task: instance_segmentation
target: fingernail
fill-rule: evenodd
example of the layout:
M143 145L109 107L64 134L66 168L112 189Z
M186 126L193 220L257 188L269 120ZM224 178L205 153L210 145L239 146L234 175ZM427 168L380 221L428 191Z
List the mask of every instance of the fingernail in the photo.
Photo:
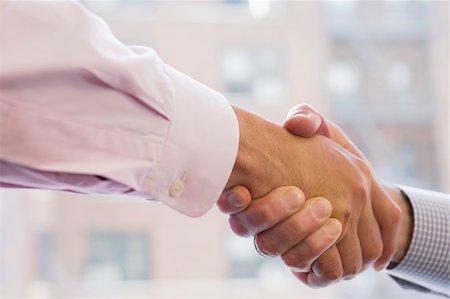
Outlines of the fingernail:
M284 196L284 201L289 211L294 211L300 208L303 201L303 197L299 190L295 188L290 188L284 193L283 198Z
M328 217L329 215L330 209L330 205L325 202L325 200L321 199L322 200L317 200L313 203L312 207L312 211L314 215L317 219L323 219Z
M336 221L331 221L326 224L325 229L327 233L331 238L335 238L336 236L340 234L341 230L341 225Z
M305 109L302 109L298 111L293 115L303 115L307 116L312 114L311 113L310 111Z
M233 192L232 192L228 195L227 200L229 203L231 205L237 208L239 208L243 206L244 205L242 199L237 195Z
M378 272L383 270L387 268L389 264L389 262L386 263L381 265L374 265L374 269Z

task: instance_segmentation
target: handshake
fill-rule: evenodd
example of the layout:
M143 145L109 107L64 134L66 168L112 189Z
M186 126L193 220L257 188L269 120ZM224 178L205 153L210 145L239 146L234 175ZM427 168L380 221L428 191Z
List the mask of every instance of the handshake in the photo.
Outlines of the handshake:
M403 215L410 210L409 204L396 188L382 185L377 181L367 160L338 127L324 118L311 107L301 104L291 109L282 127L264 120L255 115L234 107L239 122L240 140L237 158L226 188L217 203L220 209L229 215L229 222L233 231L240 236L254 236L255 246L260 253L267 256L279 256L297 279L312 287L322 287L343 279L350 279L370 266L377 270L382 270L392 262L399 262L405 254L411 237L411 220Z

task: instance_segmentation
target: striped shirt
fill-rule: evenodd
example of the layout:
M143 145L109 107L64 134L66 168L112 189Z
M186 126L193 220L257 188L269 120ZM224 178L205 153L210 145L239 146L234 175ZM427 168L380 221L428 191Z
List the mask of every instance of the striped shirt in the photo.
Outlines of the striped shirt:
M414 220L414 226L412 238L409 248L403 260L397 265L385 271L390 275L401 285L406 288L412 288L420 291L431 292L450 297L450 195L446 194L406 187L400 187L410 201L413 210Z

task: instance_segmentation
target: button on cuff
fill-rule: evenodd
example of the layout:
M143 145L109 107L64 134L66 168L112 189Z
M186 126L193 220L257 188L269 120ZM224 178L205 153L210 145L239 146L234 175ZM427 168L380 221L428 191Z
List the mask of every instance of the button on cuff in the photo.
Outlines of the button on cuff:
M169 193L171 197L178 197L183 192L184 188L184 182L180 179L176 179L171 185L169 189Z

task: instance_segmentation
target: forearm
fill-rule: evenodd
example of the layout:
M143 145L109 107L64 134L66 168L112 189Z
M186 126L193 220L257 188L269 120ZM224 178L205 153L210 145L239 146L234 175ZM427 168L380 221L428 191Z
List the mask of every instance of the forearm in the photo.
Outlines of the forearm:
M411 204L407 198L401 190L394 186L389 185L385 185L384 188L399 207L401 211L401 215L400 228L396 252L391 262L394 263L399 263L404 257L408 249L411 242L412 235L414 224L413 213L412 209Z
M405 193L411 205L413 224L411 236L409 244L399 249L399 252L404 252L403 257L399 253L399 263L391 266L387 273L400 279L400 284L406 287L411 287L421 290L428 289L433 292L443 294L450 296L450 234L449 230L450 226L450 196L446 194L406 187L400 187ZM407 281L407 283L402 283L402 281Z
M221 193L229 176L236 157L238 141L238 123L229 103L223 96L165 64L152 49L144 47L128 47L114 37L106 23L86 10L81 4L73 1L10 1L0 8L0 38L2 42L2 61L0 79L0 159L33 171L13 172L3 168L0 181L9 186L38 187L87 193L102 193L104 180L121 184L123 189L137 192L143 197L158 200L187 215L199 216L207 212ZM74 24L84 24L75 30Z

